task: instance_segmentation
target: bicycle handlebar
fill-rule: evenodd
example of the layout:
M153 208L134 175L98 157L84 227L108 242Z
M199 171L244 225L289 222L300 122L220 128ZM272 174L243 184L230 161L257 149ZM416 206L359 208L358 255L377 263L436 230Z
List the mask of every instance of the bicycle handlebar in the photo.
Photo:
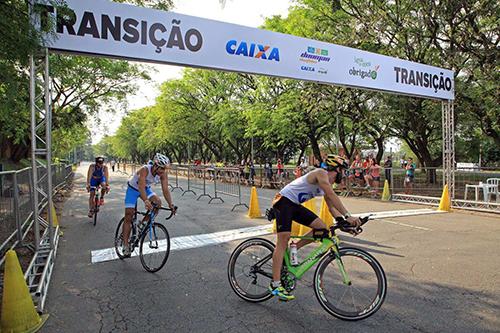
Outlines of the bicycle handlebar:
M167 220L171 218L178 209L178 207L176 206L174 206L174 209L162 207L157 207L157 205L155 204L153 204L154 209L169 211L171 212L169 216L165 218ZM144 212L137 211L137 215L138 214L145 216L151 213L151 210L146 210L148 211Z
M361 225L357 227L352 225L346 220L342 217L336 218L336 223L331 227L330 228L332 232L332 234L335 230L340 229L341 231L348 232L353 232L357 234L361 233L364 230L360 227L369 221L372 214L369 215L364 217L360 217Z

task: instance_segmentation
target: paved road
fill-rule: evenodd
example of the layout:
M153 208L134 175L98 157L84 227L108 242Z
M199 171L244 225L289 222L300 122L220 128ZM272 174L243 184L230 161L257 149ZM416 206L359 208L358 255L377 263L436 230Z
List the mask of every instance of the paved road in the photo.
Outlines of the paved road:
M312 274L306 275L297 287L295 302L283 303L273 300L259 304L250 304L240 299L232 292L227 281L226 266L231 252L240 241L235 241L212 246L171 252L166 266L159 273L151 274L144 271L138 258L121 261L117 260L91 264L90 251L111 247L117 221L121 218L126 177L118 173L112 174L112 192L108 196L97 226L93 227L86 215L87 194L83 187L85 171L83 167L78 170L73 195L66 203L61 221L64 233L60 243L55 270L50 287L46 308L51 316L41 332L324 332L331 331L354 332L500 332L500 219L496 216L454 212L446 214L403 217L372 221L366 227L364 233L356 238L345 236L343 241L366 249L376 256L386 271L389 287L386 301L380 311L368 319L354 323L337 320L326 313L318 304L311 286ZM178 189L173 194L175 203L180 207L179 214L167 224L171 237L202 234L265 224L265 220L251 220L246 217L244 209L240 207L231 212L235 200L228 197L225 203L208 205L206 197L196 201L194 195L188 193L182 197ZM419 208L423 206L347 198L346 203L352 212L386 211ZM261 208L268 206L272 191L259 191Z

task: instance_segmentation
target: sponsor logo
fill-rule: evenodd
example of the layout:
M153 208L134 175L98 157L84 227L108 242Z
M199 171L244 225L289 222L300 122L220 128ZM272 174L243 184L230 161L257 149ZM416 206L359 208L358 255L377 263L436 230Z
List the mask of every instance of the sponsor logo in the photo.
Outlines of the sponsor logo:
M328 70L324 68L319 68L317 72L320 74L327 74Z
M305 71L314 72L315 72L315 68L310 66L301 66L301 70Z
M305 52L301 53L299 60L305 62L314 64L322 62L328 62L332 59L329 56L329 51L326 49L317 48L309 46Z
M36 4L40 17L41 27L42 31L47 31L52 27L48 24L49 18L55 16L55 31L59 34L106 40L111 40L133 44L152 45L155 49L155 53L160 53L165 49L169 49L188 50L192 52L197 52L202 48L203 42L203 37L200 31L194 28L188 28L181 26L181 19L172 19L171 24L167 24L160 22L152 22L145 20L138 20L124 16L112 16L104 14L95 15L90 11L85 11L80 17L73 9L66 7L55 7L50 5L40 4Z
M451 78L445 77L443 72L440 72L439 75L415 70L410 70L405 68L399 67L394 67L396 83L417 86L434 89L435 94L439 91L451 91L453 86Z
M361 78L362 79L370 78L374 80L377 78L380 65L376 65L372 67L372 63L368 61L366 61L362 58L358 58L354 57L354 63L357 64L350 69L349 70L349 74L352 76L357 76Z
M226 52L229 54L255 58L259 59L268 60L280 61L279 49L275 47L271 48L271 46L252 43L248 43L244 41L239 42L236 40L229 40L226 44Z

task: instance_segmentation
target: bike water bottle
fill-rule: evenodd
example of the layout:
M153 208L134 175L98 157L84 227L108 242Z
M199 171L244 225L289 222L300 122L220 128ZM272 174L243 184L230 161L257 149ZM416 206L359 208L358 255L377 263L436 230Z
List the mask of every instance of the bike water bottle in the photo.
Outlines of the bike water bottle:
M295 266L298 265L298 260L297 247L296 243L292 242L290 246L290 259L291 265Z

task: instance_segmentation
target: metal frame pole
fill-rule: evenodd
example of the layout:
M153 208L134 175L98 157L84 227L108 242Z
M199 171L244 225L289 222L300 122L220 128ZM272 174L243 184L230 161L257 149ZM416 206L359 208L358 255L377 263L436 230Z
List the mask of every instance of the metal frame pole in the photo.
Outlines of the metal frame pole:
M44 61L45 65L44 72L45 118L45 132L46 152L45 150L47 167L47 193L48 207L47 211L49 234L49 239L50 249L54 249L54 236L53 219L51 205L53 205L53 195L52 191L53 187L52 176L52 156L51 152L52 128L52 119L51 98L49 64L48 48L45 48L44 53Z
M39 248L40 238L39 222L38 201L38 171L36 159L37 148L36 123L36 90L35 63L34 56L30 55L29 61L30 65L30 100L31 122L31 151L32 177L33 207L34 231L34 238L35 242L34 247L37 252ZM32 8L30 4L30 9Z

